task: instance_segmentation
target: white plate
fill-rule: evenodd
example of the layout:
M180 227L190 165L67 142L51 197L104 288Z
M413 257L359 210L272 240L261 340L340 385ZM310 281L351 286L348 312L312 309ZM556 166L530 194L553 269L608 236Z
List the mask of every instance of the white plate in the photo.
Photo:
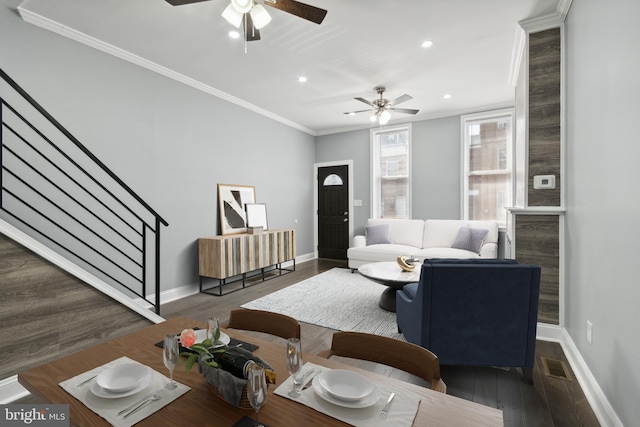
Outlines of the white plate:
M99 397L110 399L126 397L134 394L144 389L150 385L154 377L154 371L147 368L148 372L146 377L139 386L127 391L123 392L111 392L102 388L95 380L91 382L89 389L93 394Z
M321 387L329 393L333 397L340 400L352 402L363 399L372 393L374 389L374 385L364 376L352 371L339 369L334 369L323 372L317 379Z
M199 330L195 330L196 336L196 343L200 343L206 339L206 329L197 329ZM221 331L220 330L220 335L219 339L224 345L228 345L230 342L230 337L225 333Z
M369 395L362 399L357 401L346 401L335 398L328 393L319 383L319 381L314 380L312 384L313 389L316 394L326 401L336 405L348 408L364 408L369 407L373 405L377 402L379 398L379 394L376 388L374 386L374 390Z
M133 389L139 386L148 375L148 367L145 366L139 363L124 363L109 368L101 372L96 378L96 383L103 389L112 393L125 392Z

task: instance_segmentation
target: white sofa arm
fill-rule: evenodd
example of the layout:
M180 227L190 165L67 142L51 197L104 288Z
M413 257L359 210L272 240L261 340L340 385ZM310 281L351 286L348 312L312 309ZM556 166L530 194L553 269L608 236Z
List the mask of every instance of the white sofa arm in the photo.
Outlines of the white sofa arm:
M366 246L366 237L362 235L355 235L353 239L353 246L351 247L362 247Z

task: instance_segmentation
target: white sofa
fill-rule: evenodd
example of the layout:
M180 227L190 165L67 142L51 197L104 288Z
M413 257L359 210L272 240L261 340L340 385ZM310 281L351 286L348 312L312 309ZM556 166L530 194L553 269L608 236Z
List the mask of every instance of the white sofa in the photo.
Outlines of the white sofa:
M379 243L367 245L367 238L362 235L354 236L353 246L348 249L347 254L349 268L356 269L360 266L371 262L394 261L401 255L412 256L421 260L428 258L497 258L498 244L498 224L494 221L446 220L380 219L368 219L366 230L372 230L381 225L383 230L387 228L384 224L388 225L388 236L391 243ZM457 239L461 227L467 227L471 229L486 229L488 232L478 252L450 247Z

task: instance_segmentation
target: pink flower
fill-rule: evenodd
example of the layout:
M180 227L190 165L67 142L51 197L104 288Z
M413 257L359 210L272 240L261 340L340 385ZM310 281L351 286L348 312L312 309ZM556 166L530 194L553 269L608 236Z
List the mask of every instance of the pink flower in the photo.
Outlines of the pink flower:
M180 337L180 341L183 347L189 347L196 343L196 334L194 330L192 329L185 329L181 332Z

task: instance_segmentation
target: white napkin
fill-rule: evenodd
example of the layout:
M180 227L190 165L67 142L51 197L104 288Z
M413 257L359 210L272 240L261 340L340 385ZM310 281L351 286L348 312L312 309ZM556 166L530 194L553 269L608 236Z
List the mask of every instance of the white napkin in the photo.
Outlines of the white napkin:
M110 367L125 363L135 362L127 357L122 357L111 362L59 383L59 386L83 403L87 407L113 425L119 427L129 427L144 419L190 390L190 387L176 382L177 388L168 391L164 388L169 382L169 378L152 369L153 378L148 386L133 395L120 398L104 398L96 396L90 389L92 383L95 379L79 386L77 385ZM161 399L149 403L127 418L117 415L123 409L158 390L166 390Z
M364 408L349 408L336 405L327 401L315 393L313 386L301 392L301 396L295 399L287 395L292 386L293 380L290 376L273 393L303 404L325 414L354 426L363 426L372 427L381 426L392 427L412 426L420 404L420 397L413 393L396 389L373 381L379 395L378 401L370 407ZM396 393L387 417L381 418L380 413L392 391ZM328 368L310 363L304 363L303 372L307 372L312 369L316 369L315 377L328 369Z

